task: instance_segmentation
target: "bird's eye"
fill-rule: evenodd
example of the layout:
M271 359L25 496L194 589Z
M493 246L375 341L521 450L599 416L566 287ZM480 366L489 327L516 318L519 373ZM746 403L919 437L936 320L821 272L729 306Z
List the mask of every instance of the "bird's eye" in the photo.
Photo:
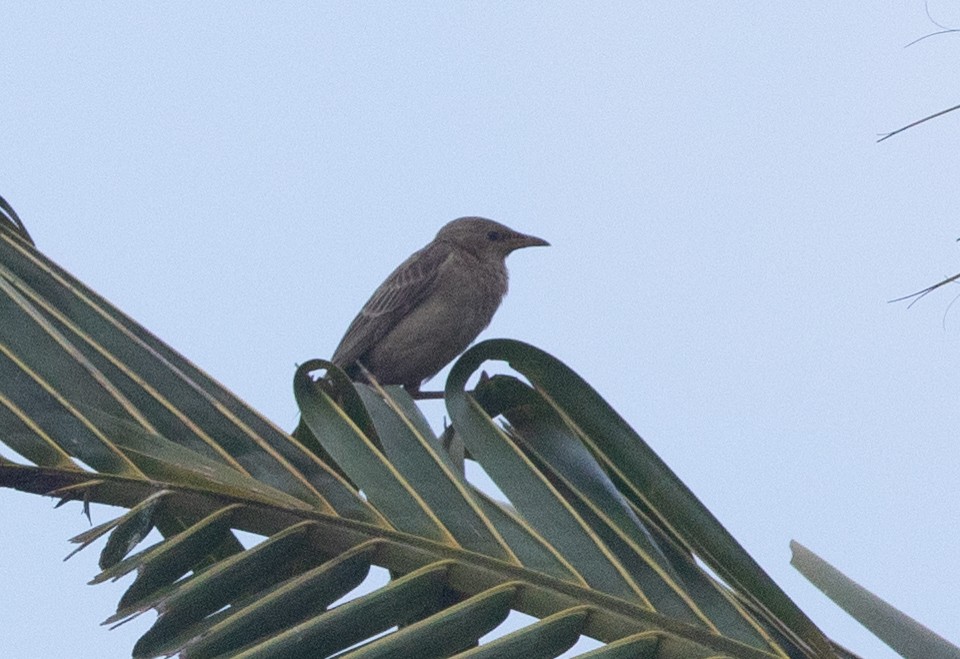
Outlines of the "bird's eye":
M492 241L496 241L501 239L501 235L499 232L495 231L490 231L487 235L488 240Z

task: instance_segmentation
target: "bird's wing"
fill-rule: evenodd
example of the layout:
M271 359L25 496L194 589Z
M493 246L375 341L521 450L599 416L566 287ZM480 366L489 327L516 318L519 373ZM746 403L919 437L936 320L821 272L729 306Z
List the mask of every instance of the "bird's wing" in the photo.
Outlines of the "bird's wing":
M396 324L425 299L434 288L441 266L452 254L450 247L442 243L431 243L411 256L393 271L376 290L346 331L331 360L335 364L344 368L351 365L385 336Z

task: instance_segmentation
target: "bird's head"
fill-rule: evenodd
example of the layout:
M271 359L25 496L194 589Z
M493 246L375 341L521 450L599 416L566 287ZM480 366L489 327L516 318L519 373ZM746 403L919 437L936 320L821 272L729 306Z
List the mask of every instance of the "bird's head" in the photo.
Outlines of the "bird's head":
M538 237L523 234L495 221L478 217L464 217L449 222L438 232L435 241L446 242L471 252L480 257L503 259L514 250L526 247L539 246L549 246L548 242Z

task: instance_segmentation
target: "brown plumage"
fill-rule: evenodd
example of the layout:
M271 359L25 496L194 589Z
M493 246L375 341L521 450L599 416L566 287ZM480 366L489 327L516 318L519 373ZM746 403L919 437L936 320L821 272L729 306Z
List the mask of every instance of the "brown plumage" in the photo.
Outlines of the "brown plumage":
M331 359L354 379L363 379L358 361L382 384L401 384L415 393L423 381L433 376L467 347L489 323L507 291L508 277L504 259L515 249L550 244L539 238L519 233L494 221L477 217L456 219L442 227L432 242L413 254L394 270L377 289L351 324Z

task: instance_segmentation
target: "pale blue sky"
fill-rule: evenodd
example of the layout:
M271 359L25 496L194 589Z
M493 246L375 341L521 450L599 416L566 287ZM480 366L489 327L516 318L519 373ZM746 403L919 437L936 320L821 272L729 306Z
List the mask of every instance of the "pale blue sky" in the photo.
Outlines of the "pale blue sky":
M948 309L954 291L943 290L911 308L886 302L960 270L959 113L878 144L875 136L960 101L954 72L960 39L950 34L902 47L932 30L921 0L889 3L325 3L20 3L5 7L0 52L0 192L20 212L41 249L281 425L290 429L297 419L290 384L295 362L330 354L361 303L391 269L453 217L479 213L545 238L554 246L511 256L512 291L485 335L526 339L561 358L597 387L797 602L832 638L869 658L893 655L789 568L788 542L793 537L952 641L960 644L958 577L960 308ZM113 612L123 586L84 586L96 572L94 550L61 564L67 537L88 528L75 507L53 512L48 501L3 490L0 495L5 593L0 609L4 641L17 657L124 657L151 620L145 617L111 633L96 624ZM930 0L934 16L960 27L956 4Z

